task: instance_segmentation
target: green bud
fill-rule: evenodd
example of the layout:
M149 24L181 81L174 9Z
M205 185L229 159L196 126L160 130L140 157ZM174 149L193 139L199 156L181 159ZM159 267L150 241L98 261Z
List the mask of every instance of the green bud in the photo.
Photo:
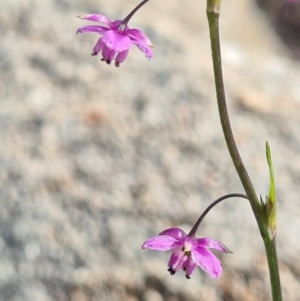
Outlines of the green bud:
M275 187L274 174L271 156L270 148L268 142L266 142L266 155L269 168L270 185L269 192L268 196L266 196L266 201L265 206L266 210L266 214L268 229L270 240L271 238L272 240L276 233L276 204Z

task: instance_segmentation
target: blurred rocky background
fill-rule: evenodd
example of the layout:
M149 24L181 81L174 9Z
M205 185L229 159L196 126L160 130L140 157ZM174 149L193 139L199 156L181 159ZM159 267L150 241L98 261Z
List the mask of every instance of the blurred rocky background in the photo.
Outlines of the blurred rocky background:
M245 200L229 200L219 205L207 216L198 232L198 236L209 236L221 241L234 251L233 255L217 255L223 263L223 275L218 279L211 279L199 269L187 281L182 272L171 277L166 270L169 254L139 249L144 241L167 227L178 226L188 230L208 204L224 193L243 191L225 146L217 111L204 1L180 0L151 1L136 14L129 25L145 30L155 46L153 59L149 61L134 47L120 68L107 65L89 54L98 37L93 34L75 35L77 28L87 23L76 18L76 14L100 12L114 19L124 17L139 1L69 0L8 0L0 3L0 301L122 301L171 301L270 300L268 272L263 246L250 206ZM264 197L268 191L268 171L265 155L265 140L270 142L276 175L278 207L278 253L285 301L300 300L300 267L299 263L300 241L300 155L300 66L297 60L299 49L299 6L265 6L263 2L227 0L222 5L221 26L224 72L229 108L236 139L257 191Z

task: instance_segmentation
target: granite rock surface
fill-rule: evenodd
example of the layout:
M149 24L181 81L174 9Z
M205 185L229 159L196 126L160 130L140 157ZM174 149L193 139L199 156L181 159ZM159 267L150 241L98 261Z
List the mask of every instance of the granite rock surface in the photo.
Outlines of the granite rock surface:
M0 297L0 301L122 301L173 301L270 300L268 272L263 245L249 205L244 199L229 200L221 204L206 217L198 232L199 236L209 236L223 242L233 251L233 255L216 254L222 260L223 272L219 279L211 279L199 269L188 282L181 271L172 277L167 272L168 254L140 250L143 241L169 227L181 227L188 231L201 213L213 200L226 193L243 191L230 159L221 131L216 102L204 1L180 0L151 1L134 16L130 25L144 30L155 45L153 59L148 62L136 47L131 50L128 59L118 68L106 64L90 54L98 37L92 34L76 35L77 27L87 23L76 18L77 14L101 12L115 19L125 16L138 1L9 0L0 2ZM265 157L265 140L270 141L277 186L278 212L278 253L285 300L300 300L300 267L298 260L300 249L300 203L299 199L300 163L300 64L292 58L265 14L250 0L227 0L222 4L221 29L224 73L229 109L236 140L255 187L264 198L268 191L268 169Z

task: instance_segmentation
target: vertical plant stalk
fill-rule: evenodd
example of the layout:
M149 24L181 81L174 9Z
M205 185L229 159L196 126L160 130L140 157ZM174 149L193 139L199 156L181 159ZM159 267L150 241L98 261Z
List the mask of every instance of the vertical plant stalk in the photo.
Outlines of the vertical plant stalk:
M273 301L282 301L281 288L276 249L275 236L271 239L268 234L268 227L265 222L264 215L261 205L240 155L232 132L226 101L222 69L221 54L219 32L219 21L221 0L207 0L207 15L209 26L212 55L214 73L217 98L220 119L225 140L234 165L244 188L250 203L258 225L265 247L266 254L268 262Z

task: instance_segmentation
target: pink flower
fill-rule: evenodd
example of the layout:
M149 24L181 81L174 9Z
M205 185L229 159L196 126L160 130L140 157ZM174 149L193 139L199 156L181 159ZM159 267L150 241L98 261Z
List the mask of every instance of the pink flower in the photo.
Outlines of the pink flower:
M170 274L173 275L182 268L186 274L186 278L189 278L196 266L198 266L208 273L210 277L215 278L220 277L222 270L221 264L218 258L208 249L213 249L227 253L231 253L227 247L218 241L208 238L197 238L189 236L182 230L178 228L172 228L165 230L157 236L150 238L142 245L142 249L146 249L146 248L159 251L164 251L173 250L168 265Z
M153 54L151 49L152 45L150 39L141 31L137 29L131 29L125 24L123 24L121 20L117 20L113 22L107 17L103 15L99 14L91 14L87 15L82 15L78 16L79 18L91 21L99 22L104 24L107 26L97 25L89 25L80 27L77 31L77 33L93 32L101 35L93 49L92 55L97 55L100 51L102 55L102 60L110 64L114 59L116 67L118 67L125 60L128 54L131 44L135 44L145 55L148 59L152 58Z

